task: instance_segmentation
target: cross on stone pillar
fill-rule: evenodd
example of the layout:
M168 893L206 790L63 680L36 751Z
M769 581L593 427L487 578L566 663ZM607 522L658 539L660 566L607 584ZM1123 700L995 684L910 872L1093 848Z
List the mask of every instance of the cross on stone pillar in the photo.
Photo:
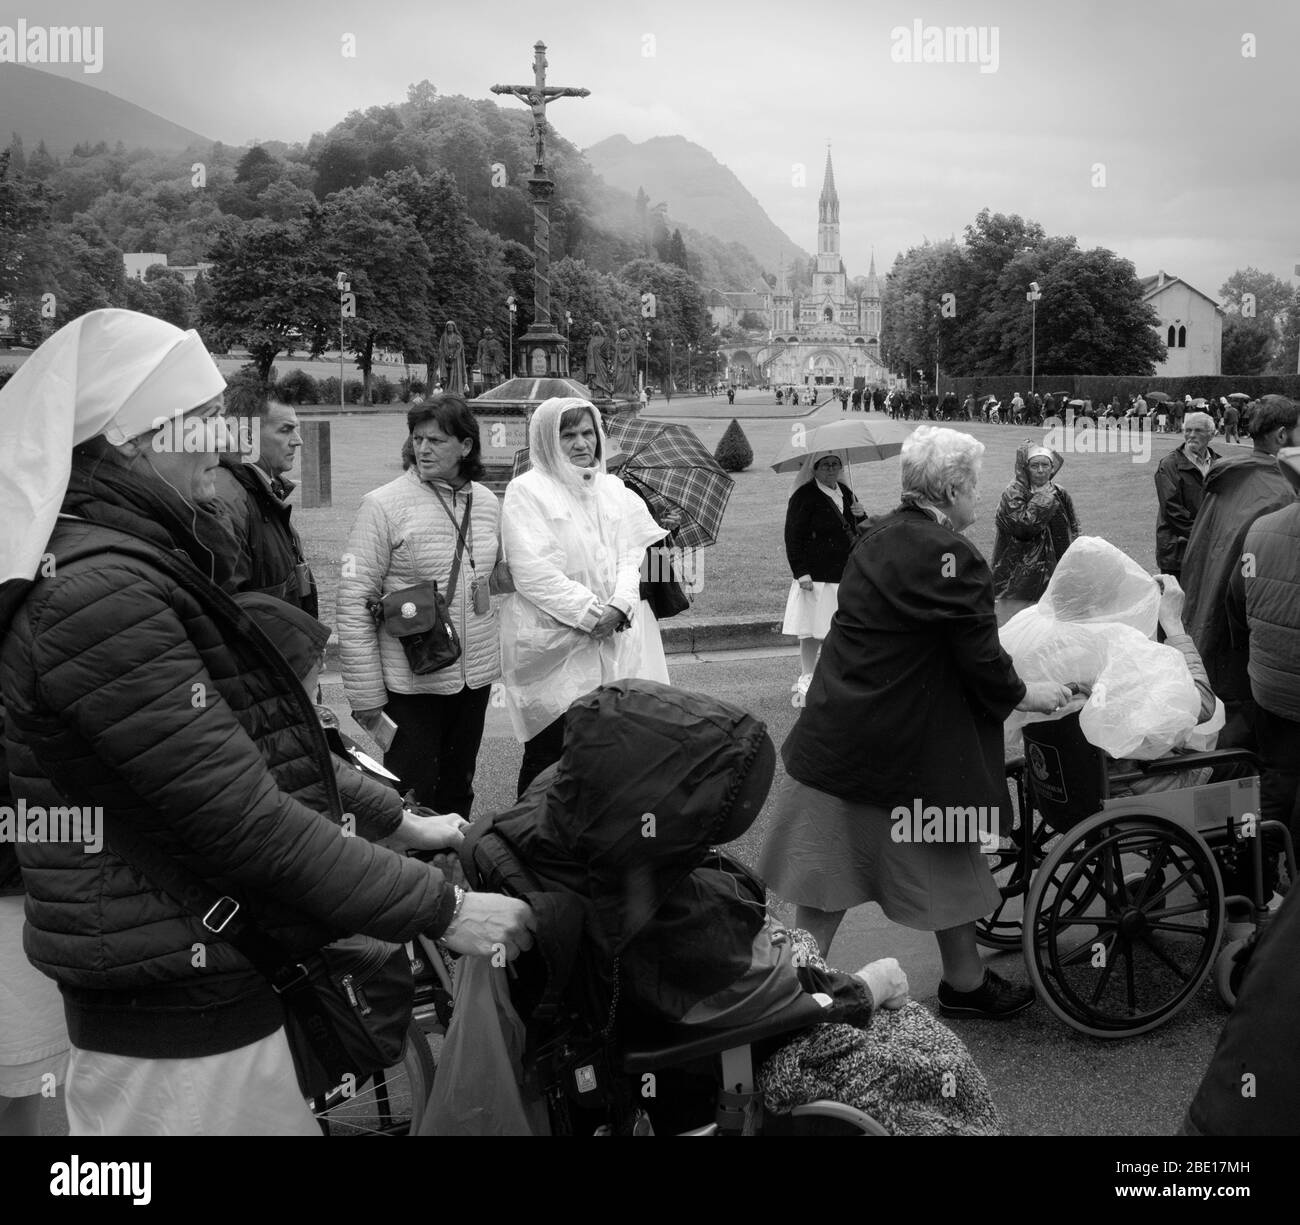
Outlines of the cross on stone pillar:
M490 88L493 93L514 95L526 103L532 111L535 151L533 173L527 181L533 202L535 267L534 274L534 321L521 340L521 351L525 356L525 370L534 374L528 355L534 352L538 342L546 354L549 375L567 372L567 347L553 327L550 310L549 254L549 207L555 184L545 166L546 106L560 97L587 97L591 91L584 88L548 86L545 79L547 65L545 44L539 40L535 45L534 83L530 85L495 85Z

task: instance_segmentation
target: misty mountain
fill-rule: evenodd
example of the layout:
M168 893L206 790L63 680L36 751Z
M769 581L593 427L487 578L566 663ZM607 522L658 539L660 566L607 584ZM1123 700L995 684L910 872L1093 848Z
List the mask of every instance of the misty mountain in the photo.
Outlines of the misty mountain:
M181 151L193 145L210 145L211 140L112 94L67 78L21 64L0 64L0 144L8 144L11 132L17 132L29 152L43 139L50 154L61 157L78 144L105 142L112 148L119 140L128 148L142 147L161 152Z
M680 136L656 137L637 144L620 134L583 150L592 169L609 185L634 194L643 187L652 204L666 201L669 215L676 221L725 242L736 243L747 249L768 271L775 272L778 260L806 262L812 257L777 226L739 179L704 148Z

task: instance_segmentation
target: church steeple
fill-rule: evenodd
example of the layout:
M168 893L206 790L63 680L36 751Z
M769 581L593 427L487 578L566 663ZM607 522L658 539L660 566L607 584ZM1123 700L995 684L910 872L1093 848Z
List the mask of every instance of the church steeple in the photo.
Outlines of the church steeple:
M835 185L830 147L828 146L823 185L819 201L819 224L824 225L830 224L839 225L839 198Z
M831 153L828 147L823 186L819 200L818 246L817 270L820 275L841 273L839 221L839 197L835 186Z

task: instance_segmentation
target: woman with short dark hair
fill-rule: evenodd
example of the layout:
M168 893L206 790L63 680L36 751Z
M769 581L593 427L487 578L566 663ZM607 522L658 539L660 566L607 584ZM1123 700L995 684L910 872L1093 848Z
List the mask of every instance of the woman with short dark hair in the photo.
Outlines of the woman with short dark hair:
M403 475L364 496L344 552L337 613L343 681L356 721L374 734L385 714L398 726L384 762L424 806L469 817L473 799L473 780L492 683L500 676L497 617L489 598L489 583L499 557L500 510L497 495L476 480L483 472L479 426L463 398L441 394L409 409ZM433 580L444 599L461 644L460 658L445 668L422 675L414 673L400 638L378 624L369 609L382 597Z

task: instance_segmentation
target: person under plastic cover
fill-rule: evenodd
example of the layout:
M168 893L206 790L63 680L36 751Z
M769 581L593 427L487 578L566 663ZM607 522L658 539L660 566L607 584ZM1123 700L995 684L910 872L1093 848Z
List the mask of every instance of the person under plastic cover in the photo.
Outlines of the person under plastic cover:
M1024 724L1078 713L1083 737L1109 754L1111 775L1133 772L1136 761L1151 761L1172 753L1212 749L1223 722L1223 708L1211 689L1201 660L1181 621L1183 593L1176 579L1168 575L1150 576L1120 549L1097 537L1079 537L1063 555L1040 601L1011 618L1000 630L1000 638L1025 683L1048 680L1080 686L1081 695L1052 717L1014 712L1005 726L1017 742ZM1200 785L1212 772L1204 768L1145 777L1111 791L1111 795L1136 794ZM1165 643L1156 642L1157 625L1164 631Z

